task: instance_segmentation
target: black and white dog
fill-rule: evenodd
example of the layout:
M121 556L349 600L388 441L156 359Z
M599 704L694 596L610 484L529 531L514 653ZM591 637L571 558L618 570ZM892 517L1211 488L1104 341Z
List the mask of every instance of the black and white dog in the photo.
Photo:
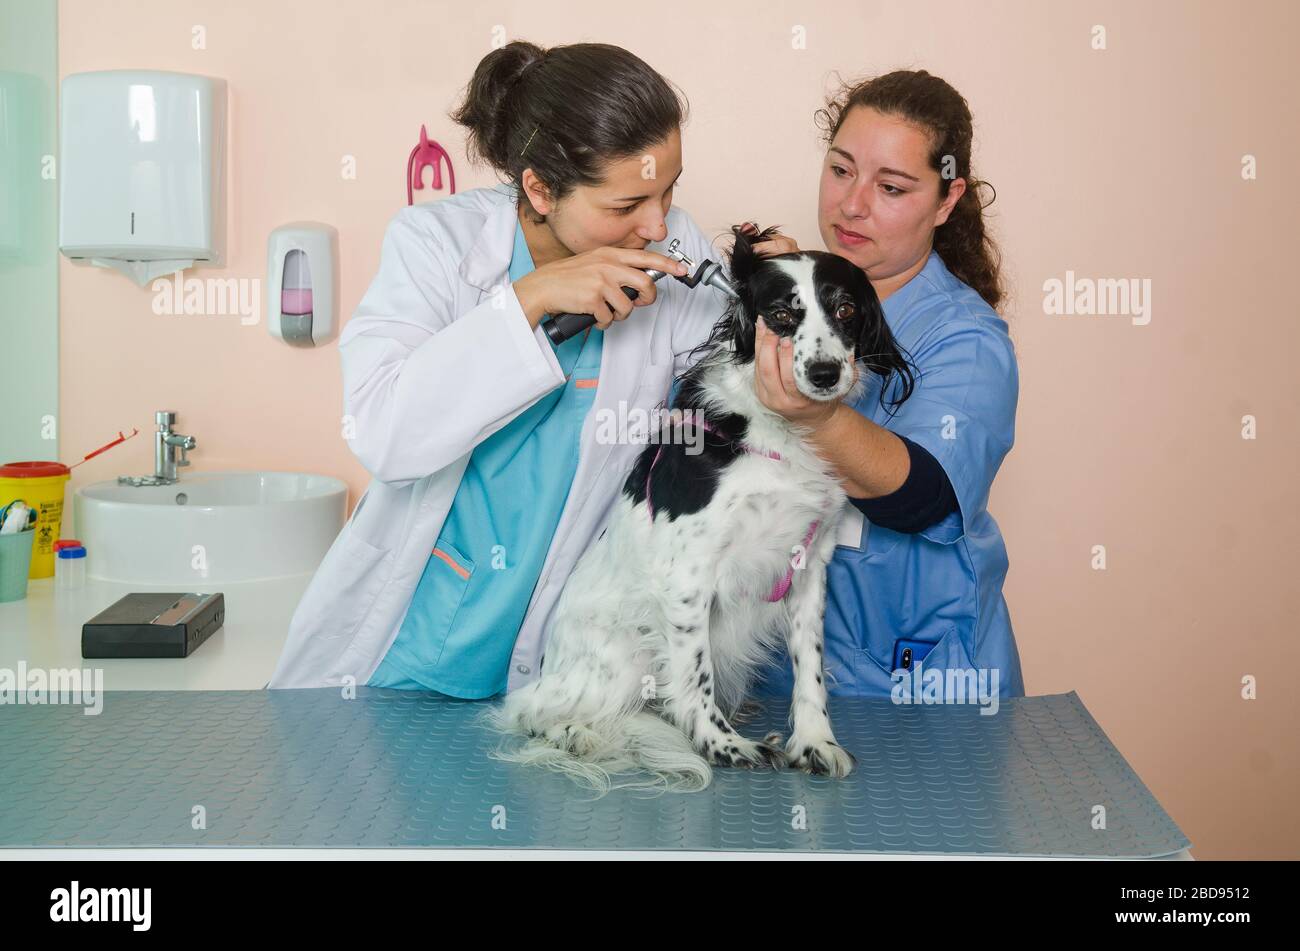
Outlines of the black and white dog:
M856 762L833 736L823 675L824 570L833 553L845 492L832 470L805 439L809 432L762 405L755 392L756 317L778 335L792 338L797 389L809 399L827 402L855 394L865 383L854 363L886 378L897 371L903 382L902 402L911 394L914 376L891 336L876 294L862 270L839 256L822 252L797 252L759 259L752 248L776 229L751 236L734 227L731 275L741 293L702 346L705 356L682 377L672 411L682 411L672 430L695 425L704 430L691 451L672 431L644 450L629 476L605 531L579 561L561 596L539 679L507 696L487 717L496 730L528 738L516 750L494 752L498 759L549 766L604 794L617 773L648 769L650 782L618 783L618 787L655 786L678 791L702 789L711 781L711 765L793 767L836 777L848 776ZM784 635L795 676L789 741L774 732L757 741L738 735L732 724L755 675Z

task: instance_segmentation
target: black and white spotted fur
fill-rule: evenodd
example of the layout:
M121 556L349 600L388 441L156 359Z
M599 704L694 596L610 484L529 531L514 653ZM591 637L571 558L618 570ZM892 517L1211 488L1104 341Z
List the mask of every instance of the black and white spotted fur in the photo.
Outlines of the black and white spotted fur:
M866 384L854 364L886 377L898 371L906 400L914 382L907 362L898 351L872 287L858 266L827 252L800 252L759 259L751 248L775 229L750 238L735 228L731 273L741 293L703 346L705 357L684 375L673 407L701 415L728 438L710 432L666 442L651 481L652 522L645 501L647 473L659 445L649 444L630 473L606 530L580 560L562 592L539 679L507 695L487 719L498 730L527 738L517 749L493 755L516 762L541 764L570 774L593 789L653 785L684 792L709 785L712 765L793 767L836 777L848 776L856 761L834 740L822 671L825 568L832 555L845 492L830 467L803 438L808 432L765 407L755 393L755 319L760 313L771 330L794 341L794 374L801 394L818 401L842 399ZM758 741L741 736L732 725L755 674L784 636L795 672L789 740L772 733ZM763 600L791 564L796 565L792 586L782 602ZM650 770L650 782L613 783L613 775L639 769ZM798 551L812 520L821 520L808 552ZM740 443L781 454L780 461L745 451Z

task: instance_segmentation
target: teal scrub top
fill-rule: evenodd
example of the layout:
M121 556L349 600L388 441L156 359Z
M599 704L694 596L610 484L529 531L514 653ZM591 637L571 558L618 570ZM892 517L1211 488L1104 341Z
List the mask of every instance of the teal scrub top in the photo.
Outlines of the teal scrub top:
M829 693L890 697L898 647L909 646L924 668L903 680L905 696L915 696L928 671L973 669L1000 698L1024 696L1025 689L1008 607L1001 590L1009 565L1000 529L986 507L992 481L1013 443L1019 369L1006 323L974 290L953 275L934 251L922 270L881 304L890 330L920 371L912 397L893 413L880 405L881 378L871 373L863 393L848 405L880 426L914 441L930 452L948 475L960 509L916 534L901 533L867 523L865 545L837 547L827 570L827 597L824 620L826 684ZM781 650L775 669L765 673L758 692L790 694L793 684L790 658ZM885 401L899 397L901 385L895 376Z
M484 699L506 690L510 656L576 472L582 424L595 399L604 333L590 330L555 347L555 355L566 376L565 384L548 393L475 448L396 638L367 685L439 692L463 699ZM535 269L521 227L517 227L508 278L513 282Z

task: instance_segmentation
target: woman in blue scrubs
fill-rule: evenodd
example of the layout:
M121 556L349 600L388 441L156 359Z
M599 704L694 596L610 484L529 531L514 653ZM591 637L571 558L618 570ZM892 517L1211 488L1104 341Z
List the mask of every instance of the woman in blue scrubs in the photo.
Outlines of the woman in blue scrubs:
M685 268L666 256L645 250L648 244L665 239L674 186L681 169L682 103L665 79L628 51L603 44L577 44L545 50L518 40L488 54L477 67L462 106L452 117L469 130L469 148L519 189L519 211L508 275L525 313L594 313L598 326L555 347L555 355L569 382L546 394L474 448L444 524L394 640L367 683L372 686L435 691L465 699L489 697L505 689L511 652L568 496L579 461L580 432L595 397L605 329L612 321L626 319L633 306L620 287L637 288L636 307L653 303L656 291L644 267L680 275ZM658 174L649 181L643 173L645 155L656 159ZM601 78L599 91L590 87L592 76Z
M1009 562L998 525L986 507L992 482L1013 441L1019 378L1014 347L997 309L1004 296L997 249L986 231L971 165L972 119L965 99L948 83L923 71L896 71L847 88L816 114L829 144L820 179L818 221L824 247L862 267L876 291L892 334L919 371L914 394L892 416L880 403L880 379L874 375L859 397L827 405L805 399L794 386L790 350L760 326L756 389L761 402L789 419L811 426L819 452L836 466L852 503L865 517L863 544L838 547L829 566L825 621L826 665L830 693L935 698L933 671L940 671L937 698L952 702L951 689L1004 698L1025 695L1019 656L1002 587ZM789 693L792 673L784 656L760 690ZM797 249L792 239L778 237L757 247L765 255Z

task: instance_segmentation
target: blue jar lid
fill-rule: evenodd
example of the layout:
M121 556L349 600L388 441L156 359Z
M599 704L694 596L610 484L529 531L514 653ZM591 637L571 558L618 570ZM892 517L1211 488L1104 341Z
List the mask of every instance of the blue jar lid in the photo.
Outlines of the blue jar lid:
M86 548L77 546L79 547L67 547L63 548L58 551L58 557L62 559L81 558L86 558Z

